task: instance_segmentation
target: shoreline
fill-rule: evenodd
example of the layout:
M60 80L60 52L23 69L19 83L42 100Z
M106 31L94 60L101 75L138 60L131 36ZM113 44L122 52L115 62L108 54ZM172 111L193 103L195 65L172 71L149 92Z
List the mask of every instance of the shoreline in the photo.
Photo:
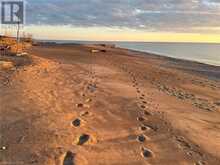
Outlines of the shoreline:
M139 55L138 54L143 57L146 56L151 56L155 58L157 58L161 60L165 60L168 62L167 67L171 67L173 65L173 67L181 69L187 71L187 70L196 73L196 72L202 74L200 75L205 75L208 77L220 80L220 66L213 65L199 62L197 61L182 59L178 58L170 57L163 55L147 52L135 50L123 48L117 47L119 49L129 51L134 53L138 53L135 55ZM135 56L134 54L133 56ZM171 66L169 66L170 64ZM179 65L181 66L178 66Z
M132 49L132 48L121 47L121 45L116 44L119 43L140 43L157 44L174 44L178 45L185 44L191 44L198 45L202 44L207 45L207 44L212 45L220 45L220 43L199 43L181 42L141 42L117 41L82 41L68 41L50 40L40 40L43 41L50 41L56 43L57 45L61 44L62 45L67 45L76 44L85 45L89 44L90 45L106 43L107 44L113 44L118 48L125 49L136 52L135 51L144 53L151 54L164 57L172 58L186 61L199 63L208 65L220 67L220 64L213 64L209 63L201 62L198 60L189 59L185 59L180 57L173 57L168 54L170 53L160 53L155 51L145 50Z
M146 58L149 57L165 61L167 62L167 64L163 64L164 67L179 69L183 71L189 72L196 73L199 75L207 77L213 80L219 81L220 79L220 66L217 66L196 61L189 60L171 57L166 56L158 54L147 52L130 49L118 47L115 47L116 50L129 52L129 56ZM44 43L44 44L40 46L45 47L61 47L65 46L70 47L75 46L79 46L92 48L93 46L97 47L97 44L88 44L90 45L85 44L61 43L63 44L57 43ZM28 64L21 64L23 63L22 58L17 57L9 56L2 56L1 59L2 60L10 61L15 62L16 66L21 66L26 65ZM26 63L30 64L31 60L32 59L24 58L25 62ZM101 48L106 48L99 45L98 48L103 49ZM17 58L18 60L15 59Z
M220 66L217 66L209 64L203 63L196 61L189 60L171 57L166 56L158 54L147 52L130 49L118 47L116 47L114 48L123 51L128 51L130 56L146 58L149 57L161 60L165 62L166 60L167 64L164 64L164 67L174 67L174 68L195 73L197 73L202 76L205 76L211 79L216 80L220 80ZM93 47L94 46L96 47L97 45L92 45L94 44L89 45L81 44L83 46ZM104 47L98 47L102 49Z
M123 49L134 52L141 53L142 53L146 55L150 55L157 56L161 58L164 58L175 61L183 62L185 62L183 63L188 62L196 64L204 65L208 66L207 65L211 67L216 67L220 68L220 65L217 65L205 63L197 61L185 59L182 58L172 57L169 56L164 54L164 55L159 53L143 51L138 50L130 49L119 47L116 48Z
M131 56L139 56L144 58L145 57L149 57L157 59L166 61L168 63L167 64L163 66L168 67L174 67L175 69L179 69L185 71L196 73L199 75L207 77L213 80L220 80L220 66L213 65L196 61L183 59L179 58L171 57L164 55L142 51L125 48L119 47L118 48L116 44L115 46L115 49L122 51L130 52L131 53L127 53ZM90 44L70 43L65 43L47 42L43 42L42 45L44 47L54 47L52 46L59 47L65 46L69 47L76 46L90 47L88 48L96 47L100 49L105 49L105 47L101 46L99 45L101 44Z

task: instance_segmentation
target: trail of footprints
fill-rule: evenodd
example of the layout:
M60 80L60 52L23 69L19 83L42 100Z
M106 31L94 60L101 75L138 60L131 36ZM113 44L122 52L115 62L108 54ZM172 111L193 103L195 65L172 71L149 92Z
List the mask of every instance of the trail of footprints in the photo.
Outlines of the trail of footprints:
M86 87L85 89L81 95L83 102L84 103L80 103L76 104L76 107L79 108L83 109L90 108L89 103L93 101L90 95L91 94L93 94L96 92L97 88L96 78L97 78L95 70L92 67L89 72L89 81L87 85L86 83ZM73 152L69 151L67 151L63 159L62 164L63 165L75 165L75 160L74 162L75 155ZM89 111L85 111L81 113L79 118L74 119L71 123L71 125L75 128L80 128L82 124L82 117L87 117L90 113ZM84 133L79 136L77 141L76 144L77 145L81 146L85 144L89 141L91 137L89 134L85 133ZM93 62L90 64L93 65ZM94 95L92 96L95 97ZM87 99L85 98L88 97Z
M141 123L140 124L139 129L144 133L137 136L137 142L138 142L142 145L146 144L144 143L150 138L145 135L144 134L147 131L154 130L154 128L146 124L146 119L142 116L147 116L152 114L146 110L147 101L145 99L145 95L141 90L139 87L139 85L135 75L132 71L129 71L126 65L124 65L118 66L117 63L119 63L111 60L108 60L108 56L106 56L106 58L109 64L113 66L118 67L122 70L121 71L128 73L128 74L132 81L132 87L135 88L136 88L136 92L138 97L139 105L138 103L141 113L144 115L137 117L137 121ZM140 150L141 156L145 158L146 159L153 157L153 152L148 148L144 146L141 146Z
M122 65L118 67L129 75L132 81L132 85L136 90L137 95L138 99L138 105L143 115L139 116L137 119L140 123L141 124L140 129L144 134L147 130L148 131L152 130L156 132L159 129L156 127L151 125L146 124L146 121L144 117L142 116L152 116L152 115L157 113L159 118L161 118L163 122L163 115L161 112L157 111L156 110L156 106L154 112L150 112L148 108L148 104L149 104L145 99L146 96L145 96L144 92L140 89L138 81L136 76L133 72L128 70L126 65ZM145 147L141 147L141 155L145 158L149 158L155 156L151 150ZM143 134L142 134L137 137L137 141L142 144L146 141L148 137ZM202 157L200 156L201 157L200 160L195 163L195 165L200 164L206 164ZM181 144L180 143L181 147L184 147L186 144L191 145L184 140L183 140ZM190 151L186 153L193 152L198 155L200 152L196 150L194 151ZM171 133L172 135L172 128L170 128L169 127L167 131ZM169 125L169 123L165 122L164 121L164 125ZM174 137L178 137L180 136L176 136ZM113 65L115 65L114 63Z
M138 99L138 105L141 111L142 115L137 118L137 121L139 121L141 126L139 127L142 132L150 131L152 128L146 125L146 120L144 116L151 115L151 113L146 110L147 101L145 99L145 95L143 91L139 88L139 85L136 78L135 74L131 71L128 70L126 66L121 66L121 68L124 72L128 73L132 81L132 85L136 90L137 95ZM140 151L142 156L145 158L149 158L153 157L153 152L149 149L146 147L142 146ZM149 139L146 135L142 134L137 136L137 141L142 144L143 144Z
M121 65L123 66L119 66L120 69L128 74L132 81L132 87L136 89L136 91L138 99L138 105L142 115L141 114L138 118L137 116L137 121L140 123L139 128L143 133L137 136L137 142L138 142L142 145L140 149L140 153L143 158L147 159L151 158L155 156L152 150L151 150L147 147L145 147L145 142L150 138L143 134L149 131L154 131L156 132L158 128L155 126L150 125L152 124L146 124L146 120L145 116L151 116L155 113L157 113L157 111L153 112L150 112L147 107L148 107L149 103L145 99L146 97L144 93L140 88L135 74L131 71L129 71L126 65ZM97 84L95 82L96 77L95 72L96 71L91 71L90 74L90 82L87 87L87 91L93 93L95 92L97 88ZM70 151L68 151L65 156L64 160L63 161L63 165L75 165L74 160L75 154ZM76 145L82 145L89 141L90 137L90 135L85 133L80 136L79 135L78 141ZM76 118L76 119L72 121L72 126L77 128L81 126L81 120L80 118ZM117 62L115 62L110 60L107 62L111 64L110 65L118 67ZM79 116L84 117L88 115L89 115L89 111L85 111ZM81 103L76 105L79 108L89 107ZM194 164L196 165L200 165L201 163L202 162L204 165L204 161L200 161ZM92 101L90 98L86 100L86 104ZM82 94L82 97L86 97L85 93ZM108 58L106 55L106 59L108 60Z
M161 118L161 112L155 110L154 112L149 112L147 109L146 111L147 107L146 105L149 103L145 100L145 95L141 90L137 81L135 74L127 69L127 65L126 67L125 65L120 67L124 72L128 73L131 78L132 82L134 88L136 88L137 96L140 101L139 100L139 105L141 109L142 112L143 110L143 114L147 116L151 115L151 117L154 113L158 113L160 115L159 117ZM203 158L200 152L194 146L192 149L192 144L188 143L186 140L182 139L183 140L177 140L182 137L180 136L174 136L179 143L183 149L187 147L189 148L186 150L187 154L194 152L194 154L199 155L200 159L199 157L200 160L195 163L195 165L205 165L206 163ZM156 131L157 131L158 128L157 127L153 127L142 123L145 122L145 118L143 117L138 117L137 120L143 124L140 126L140 130L144 131L143 132L151 130ZM150 157L154 156L153 155L152 151L147 148L142 147L141 149L142 151L142 156L146 158ZM140 143L144 143L146 141L147 137L144 135L139 135L138 138L137 138ZM172 133L173 130L169 128L168 129L167 131ZM166 122L163 124L167 125L170 124ZM163 117L162 115L162 119L163 121ZM170 126L171 128L171 125Z

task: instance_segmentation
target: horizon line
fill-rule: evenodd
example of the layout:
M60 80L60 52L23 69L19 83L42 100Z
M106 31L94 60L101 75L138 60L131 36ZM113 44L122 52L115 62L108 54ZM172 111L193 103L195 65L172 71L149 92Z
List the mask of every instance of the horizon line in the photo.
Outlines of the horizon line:
M129 42L144 43L194 43L209 44L220 44L220 42L213 42L209 41L211 42L196 41L195 42L193 41L146 41L142 40L144 41L132 40L91 40L75 39L45 39L43 38L39 39L34 38L34 40L45 41L70 41L75 42L73 41L80 42Z

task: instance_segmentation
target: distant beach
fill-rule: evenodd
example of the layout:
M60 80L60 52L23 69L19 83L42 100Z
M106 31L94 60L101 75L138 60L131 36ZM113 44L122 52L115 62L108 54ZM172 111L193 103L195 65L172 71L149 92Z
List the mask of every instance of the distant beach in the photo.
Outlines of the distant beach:
M120 42L114 41L116 42L106 41L85 41L57 40L53 40L54 42L59 43L71 43L86 44L105 43L110 44L114 44L118 47L134 50L139 51L157 54L163 56L172 57L174 58L187 60L194 61L202 63L216 66L220 66L220 44L202 43L172 43L152 42Z

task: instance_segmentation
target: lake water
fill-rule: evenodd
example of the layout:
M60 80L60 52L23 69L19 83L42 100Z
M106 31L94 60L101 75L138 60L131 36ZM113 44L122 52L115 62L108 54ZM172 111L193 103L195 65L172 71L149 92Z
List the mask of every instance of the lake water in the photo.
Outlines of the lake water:
M136 43L122 42L116 44L120 47L127 48L140 51L149 52L150 52L166 56L171 57L182 59L195 61L208 64L220 66L220 44L216 44L192 43Z
M135 50L140 51L153 53L158 54L164 56L173 57L175 58L188 60L195 61L212 65L220 66L220 44L216 44L198 43L159 43L139 42L103 42L83 41L59 41L63 43L65 42L78 43L86 43L84 44L93 43L113 43L117 45L118 47Z

